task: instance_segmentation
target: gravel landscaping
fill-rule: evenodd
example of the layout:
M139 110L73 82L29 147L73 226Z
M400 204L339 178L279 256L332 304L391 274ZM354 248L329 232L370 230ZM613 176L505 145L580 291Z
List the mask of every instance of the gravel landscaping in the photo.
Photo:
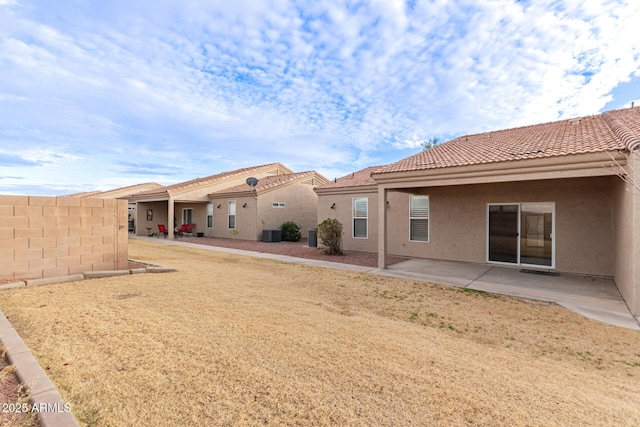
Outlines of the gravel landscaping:
M328 255L321 249L313 247L308 247L308 239L302 239L298 242L276 242L270 243L258 241L252 241L205 237L188 237L176 239L184 242L229 248L265 253L269 253L309 259L313 259L354 265L365 266L374 268L377 267L377 254L351 251L345 251L343 256ZM387 256L387 264L392 265L406 260L408 258Z

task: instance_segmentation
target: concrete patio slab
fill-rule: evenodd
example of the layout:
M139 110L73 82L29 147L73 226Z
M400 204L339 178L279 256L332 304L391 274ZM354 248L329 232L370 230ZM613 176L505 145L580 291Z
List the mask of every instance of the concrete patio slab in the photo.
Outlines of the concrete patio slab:
M459 287L466 287L492 269L492 266L451 261L444 261L425 259L412 259L389 266L386 270L376 270L377 274L395 277L400 277L419 280L425 280L440 284Z

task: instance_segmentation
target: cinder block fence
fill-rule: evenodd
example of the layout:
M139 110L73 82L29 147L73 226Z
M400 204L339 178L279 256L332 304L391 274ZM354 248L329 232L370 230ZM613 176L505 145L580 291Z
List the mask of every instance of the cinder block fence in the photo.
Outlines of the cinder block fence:
M127 201L87 198L16 196L0 196L0 279L31 279L55 277L83 273L88 271L128 269Z

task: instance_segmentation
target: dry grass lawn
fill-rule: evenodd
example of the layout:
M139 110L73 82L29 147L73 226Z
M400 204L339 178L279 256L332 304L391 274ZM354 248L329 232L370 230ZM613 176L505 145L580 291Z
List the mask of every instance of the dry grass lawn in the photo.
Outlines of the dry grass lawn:
M640 425L640 333L594 322L557 306L403 280L284 263L241 256L130 240L130 257L176 267L177 273L137 275L2 291L0 305L69 403L81 424L93 426L278 425L494 426Z

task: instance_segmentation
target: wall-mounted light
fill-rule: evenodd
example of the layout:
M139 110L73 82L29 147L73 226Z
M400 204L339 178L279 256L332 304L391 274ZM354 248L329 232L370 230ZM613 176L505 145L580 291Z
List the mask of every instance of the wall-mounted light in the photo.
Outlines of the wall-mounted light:
M331 209L335 209L336 204L334 202L330 207Z
M217 205L217 208L220 209L221 208L221 204Z
M244 203L242 207L245 208L247 207L247 203Z

